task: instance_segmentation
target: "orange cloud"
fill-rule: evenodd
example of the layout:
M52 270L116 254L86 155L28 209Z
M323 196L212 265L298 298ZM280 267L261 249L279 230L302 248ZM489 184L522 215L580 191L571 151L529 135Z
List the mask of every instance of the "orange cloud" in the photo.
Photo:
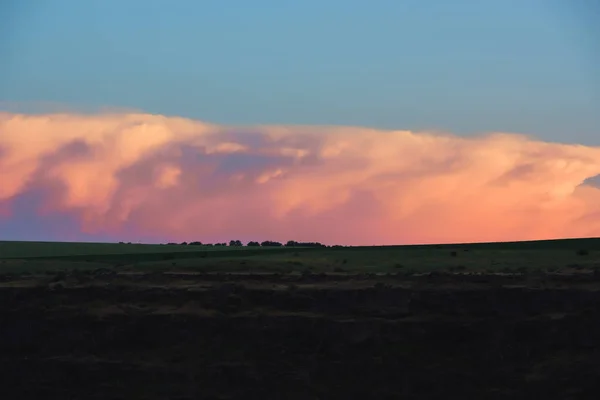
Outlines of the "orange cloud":
M514 240L588 236L600 236L600 188L583 182L600 174L600 148L544 142L520 135L500 133L468 138L436 133L378 130L347 127L274 126L234 127L220 126L187 119L144 114L57 114L35 115L0 113L0 218L6 219L19 197L34 191L42 194L40 213L68 213L78 218L83 232L121 234L126 226L130 235L148 232L175 240L225 240L230 238L317 241L347 244L382 244Z

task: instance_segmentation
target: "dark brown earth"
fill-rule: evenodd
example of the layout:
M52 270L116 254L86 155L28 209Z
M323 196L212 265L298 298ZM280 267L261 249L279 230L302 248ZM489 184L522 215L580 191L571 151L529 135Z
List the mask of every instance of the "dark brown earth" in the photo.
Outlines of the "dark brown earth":
M408 276L340 275L150 274L116 274L109 270L51 276L5 276L0 279L0 367L2 398L13 399L346 399L593 399L600 393L600 277L586 273L571 275L446 275Z

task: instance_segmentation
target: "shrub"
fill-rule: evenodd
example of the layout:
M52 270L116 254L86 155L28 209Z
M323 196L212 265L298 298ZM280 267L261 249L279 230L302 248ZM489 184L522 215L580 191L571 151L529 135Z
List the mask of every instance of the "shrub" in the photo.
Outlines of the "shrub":
M389 288L389 286L384 283L380 282L376 282L378 283L375 283L374 288L377 290L384 290Z
M65 279L67 275L65 271L60 271L56 273L55 272L53 279L52 278L51 282L57 282L61 281Z

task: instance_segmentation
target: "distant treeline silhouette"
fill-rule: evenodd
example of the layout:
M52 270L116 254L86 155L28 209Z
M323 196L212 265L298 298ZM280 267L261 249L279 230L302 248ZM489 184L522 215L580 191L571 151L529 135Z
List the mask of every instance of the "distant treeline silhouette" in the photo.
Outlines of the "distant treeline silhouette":
M318 242L300 242L291 240L287 242L286 241L285 245L280 242L274 241L265 241L261 242L255 241L249 241L246 245L248 247L330 247ZM209 246L207 247L216 246L243 247L244 245L240 240L231 240L229 244L225 243L203 243L199 241L189 242L176 243L172 242L166 244L168 245L198 246ZM340 246L331 246L334 247L342 247Z

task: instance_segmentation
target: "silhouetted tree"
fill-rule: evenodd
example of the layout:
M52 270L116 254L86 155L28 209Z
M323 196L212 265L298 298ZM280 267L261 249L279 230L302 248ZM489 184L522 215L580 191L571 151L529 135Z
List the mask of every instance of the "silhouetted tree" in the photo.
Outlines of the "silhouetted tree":
M199 246L203 244L199 241L193 241L195 242L190 242L189 245L192 245Z
M239 240L232 240L229 242L229 246L236 247L238 247L243 246L242 242Z
M291 240L284 245L287 247L326 247L326 246L318 242L299 242Z
M298 244L300 245L298 246L305 247L326 247L326 246L319 242L303 242Z
M252 241L248 242L247 246L250 247L259 247L260 245L260 243L255 241Z
M188 243L184 241L185 242L183 242L180 244L184 246L188 245Z
M273 241L263 241L262 243L261 241L261 246L264 247L279 247L283 245L279 242Z

